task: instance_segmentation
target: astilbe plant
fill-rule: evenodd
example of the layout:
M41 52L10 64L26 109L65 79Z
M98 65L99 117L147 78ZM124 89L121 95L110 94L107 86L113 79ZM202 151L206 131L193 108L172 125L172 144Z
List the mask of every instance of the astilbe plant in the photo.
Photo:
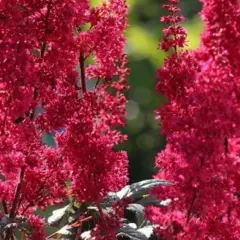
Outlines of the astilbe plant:
M0 5L0 63L1 67L0 80L0 181L1 220L0 238L5 240L14 239L14 228L21 228L22 239L45 239L43 229L44 221L35 214L36 209L44 209L50 205L62 202L69 196L77 201L96 205L101 210L100 203L109 191L117 191L127 183L127 157L125 152L114 150L115 146L127 138L115 128L124 125L126 99L122 92L127 89L126 78L128 74L127 59L123 51L125 40L123 35L127 24L127 6L124 0L115 0L103 1L100 6L92 8L87 0L1 0ZM45 133L53 134L57 146L53 148L42 143L42 138ZM105 235L96 235L97 239L109 239L107 234L112 232L111 228L106 219L98 223L104 224ZM30 227L26 228L27 223Z
M239 169L240 89L240 3L236 0L202 0L203 6L201 16L205 24L199 48L193 51L184 50L187 40L187 33L180 24L184 19L178 7L179 0L170 0L162 7L170 13L160 19L170 26L163 30L163 37L158 47L167 52L172 52L158 71L157 91L167 97L168 103L159 107L157 114L161 121L161 130L167 139L166 149L156 156L156 166L160 169L154 179L125 186L127 182L127 156L125 152L116 150L116 146L127 138L118 129L124 125L126 99L123 92L128 89L126 80L129 70L127 66L127 58L123 50L125 43L124 32L127 26L127 6L125 0L109 0L96 7L92 7L88 0L1 0L0 5L0 200L0 240L27 239L63 239L67 240L88 239L132 239L136 240L159 239L203 240L240 239L240 173ZM47 223L35 213L37 209L42 209L68 200L67 206L54 211ZM42 139L45 134L53 135L55 147L47 146ZM57 227L57 231L46 237L44 231L45 225ZM152 189L153 196L147 192ZM147 221L144 214L146 206L146 211Z
M240 3L236 0L201 0L203 7L201 16L205 24L199 48L193 51L187 51L182 48L186 42L186 33L178 23L184 18L178 16L179 9L177 8L178 0L168 0L169 4L164 6L170 12L170 16L160 19L171 26L163 30L163 39L160 43L160 47L165 51L173 50L172 54L165 60L164 64L158 71L157 76L159 80L156 88L158 92L165 95L168 100L167 104L159 107L157 114L161 121L161 132L167 136L167 146L156 158L156 166L160 169L155 178L163 178L172 182L173 186L167 188L159 187L153 193L162 200L167 199L172 202L165 208L159 210L153 207L148 209L147 215L153 222L162 226L157 232L163 239L206 240L240 239L240 204L239 193L240 189L239 146L240 113L239 109L240 103L239 94L240 48Z

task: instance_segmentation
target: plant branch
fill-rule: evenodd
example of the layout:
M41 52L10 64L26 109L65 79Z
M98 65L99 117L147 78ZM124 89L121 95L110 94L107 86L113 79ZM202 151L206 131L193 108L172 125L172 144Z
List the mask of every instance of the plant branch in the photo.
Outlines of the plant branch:
M81 224L78 228L76 236L74 240L80 240L82 228L82 226Z
M97 87L100 81L100 78L98 78L95 85L95 89Z
M45 34L47 34L49 19L51 8L51 1L48 2L46 17L45 20ZM44 55L46 48L47 45L46 42L44 42L41 49L40 53L40 57L43 58L44 56Z
M228 148L228 139L226 136L224 139L224 151L226 155L229 151Z
M6 202L3 200L2 203L3 209L5 214L8 214L8 210Z
M78 232L80 232L81 235L81 229L82 223L91 219L92 219L92 216L89 216L79 221L75 222L69 226L74 227L78 227ZM57 234L58 231L57 231L53 233L48 236L47 236L46 240L47 240L53 237ZM78 237L77 239L78 234L77 232L77 234L75 238L76 239L74 240L79 239ZM78 236L80 237L80 235Z
M197 196L197 188L195 188L193 192L193 195L189 210L188 209L186 224L188 224L190 220L193 207Z
M9 217L12 218L14 218L16 214L18 203L22 187L23 183L24 176L26 167L22 165L20 173L19 181L17 185L14 197L13 206L12 204L12 209L11 209Z
M97 209L98 207L99 212L103 225L104 227L105 225L105 221L104 214L100 205L101 204L97 204Z
M10 219L13 220L15 218L17 211L19 199L23 183L24 175L26 167L22 165L19 178L19 182L18 183L15 191L13 203L9 216ZM8 230L6 234L5 240L12 239L14 239L13 235L11 230Z
M231 215L232 209L229 205L227 213L228 218L228 222L230 225L231 221Z
M79 59L80 72L81 76L81 83L82 91L84 94L87 90L86 85L85 73L84 60L85 62L83 54L80 54Z
M6 122L7 122L7 116L9 108L9 107L11 100L11 93L10 93L7 100L6 104L6 108L4 112L4 116L3 123L1 131L1 136L4 135Z

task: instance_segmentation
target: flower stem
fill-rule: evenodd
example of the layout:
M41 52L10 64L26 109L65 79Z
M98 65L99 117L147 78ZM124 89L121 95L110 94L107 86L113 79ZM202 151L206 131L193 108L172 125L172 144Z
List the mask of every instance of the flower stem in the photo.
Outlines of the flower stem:
M17 213L18 204L21 191L23 183L24 175L26 167L22 165L20 173L19 181L16 188L14 196L13 204L9 215L9 217L12 221L14 219ZM13 235L11 230L8 230L6 234L5 240L14 239Z
M193 207L197 196L197 188L195 188L193 192L193 195L189 210L188 209L186 224L188 224L190 220Z
M82 92L85 93L87 91L86 86L85 74L84 61L85 61L84 58L83 54L80 54L79 61L80 70L81 76L81 82Z
M18 185L17 185L14 197L14 199L11 211L10 212L9 218L10 216L10 218L14 218L16 214L18 203L20 195L21 189L23 184L23 180L25 172L26 167L24 166L21 167L21 168L19 180Z
M2 203L3 209L5 214L8 214L8 211L6 202L3 200Z

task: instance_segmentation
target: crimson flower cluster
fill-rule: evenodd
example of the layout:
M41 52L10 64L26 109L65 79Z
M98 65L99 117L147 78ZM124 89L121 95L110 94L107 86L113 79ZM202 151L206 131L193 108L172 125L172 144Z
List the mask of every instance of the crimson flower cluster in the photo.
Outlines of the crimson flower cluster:
M169 14L170 15L164 16L163 15L160 19L161 22L168 24L170 24L169 27L163 29L163 37L159 44L160 49L161 49L167 52L169 49L174 48L176 52L176 47L183 47L186 41L186 39L187 35L185 30L181 25L177 25L181 22L185 20L183 16L178 14L181 10L177 5L179 1L177 0L169 0L169 4L165 4L161 7L168 10Z
M160 106L157 112L158 116L161 120L161 130L167 139L167 145L164 151L160 152L156 158L156 166L160 169L155 178L164 178L171 181L174 185L169 188L160 187L154 193L161 199L171 199L171 204L167 207L162 209L150 208L147 214L152 221L165 227L159 229L159 233L164 239L199 240L235 240L240 239L240 183L239 133L240 125L240 92L239 88L240 78L240 3L236 0L201 0L203 7L201 16L205 24L199 49L192 51L180 49L185 44L186 34L177 24L183 17L173 17L173 13L180 12L176 5L180 2L176 0L169 0L169 5L163 6L170 11L170 16L161 18L165 22L171 24L169 28L163 30L163 39L160 44L161 48L167 52L171 47L175 52L165 60L164 64L158 71L157 76L159 80L156 87L157 91L168 98L168 104Z
M127 26L127 6L124 0L115 0L103 1L102 5L92 8L87 0L1 0L0 5L0 154L0 198L3 208L1 215L8 214L12 221L18 214L26 217L33 229L31 239L45 239L42 229L43 221L33 213L38 208L45 208L49 205L63 201L66 196L66 185L70 187L71 195L80 202L84 202L99 204L108 191L116 191L125 185L127 178L127 157L125 152L115 150L115 146L127 138L117 128L124 125L126 99L122 91L127 89L126 78L128 74L127 59L123 52L125 41L123 34ZM49 147L42 142L42 138L45 133L53 134L57 147ZM12 233L8 232L6 239L10 239Z

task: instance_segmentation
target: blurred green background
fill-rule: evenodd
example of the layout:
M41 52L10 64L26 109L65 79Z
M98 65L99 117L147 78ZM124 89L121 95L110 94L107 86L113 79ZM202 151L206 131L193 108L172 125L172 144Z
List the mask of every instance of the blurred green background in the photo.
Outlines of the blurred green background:
M126 51L129 57L129 66L131 69L131 73L128 79L131 87L127 94L129 101L127 108L128 117L127 118L127 124L124 132L129 136L129 140L122 145L123 149L127 150L129 158L129 172L130 182L135 182L147 178L151 178L156 170L154 167L154 159L156 155L165 145L165 138L159 134L160 131L158 122L153 118L155 117L154 110L157 109L160 103L166 101L163 96L157 95L155 91L156 77L155 79L156 70L161 66L166 55L163 51L157 50L158 42L161 37L161 31L164 26L159 21L160 16L165 15L166 11L160 7L162 3L167 3L167 0L127 0L129 7L129 27L126 32L127 42ZM199 43L199 36L202 30L202 23L197 13L201 10L201 4L196 0L181 0L181 9L186 20L184 24L188 32L188 48L196 48ZM94 5L99 3L102 0L91 0Z

